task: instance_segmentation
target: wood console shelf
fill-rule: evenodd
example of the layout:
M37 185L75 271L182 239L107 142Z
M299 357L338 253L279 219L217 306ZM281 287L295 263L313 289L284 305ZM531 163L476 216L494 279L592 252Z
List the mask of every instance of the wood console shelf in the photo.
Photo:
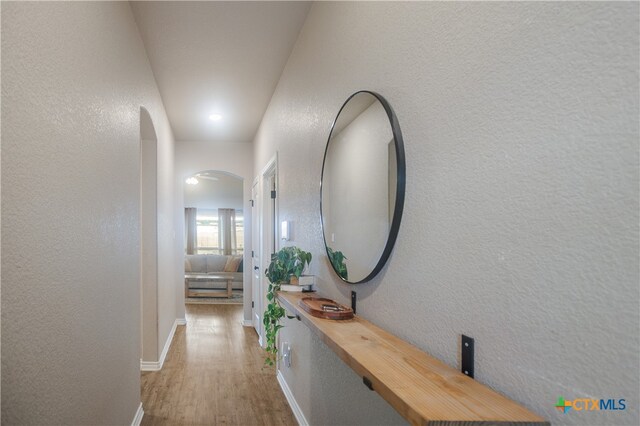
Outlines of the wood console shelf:
M487 424L550 425L547 421L511 400L461 373L417 348L357 316L350 320L330 320L313 317L298 306L298 301L309 294L280 292L277 296L283 306L298 317L314 332L349 366L366 381L370 382L373 389L377 392L410 423L416 425L466 425Z

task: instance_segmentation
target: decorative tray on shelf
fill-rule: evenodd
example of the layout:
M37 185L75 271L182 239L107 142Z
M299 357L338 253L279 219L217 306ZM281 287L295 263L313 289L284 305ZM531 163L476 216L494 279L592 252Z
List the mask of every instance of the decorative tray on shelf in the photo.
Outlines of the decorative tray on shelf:
M353 310L330 299L315 297L303 297L298 303L301 308L308 313L316 317L334 320L343 320L352 319L354 316Z

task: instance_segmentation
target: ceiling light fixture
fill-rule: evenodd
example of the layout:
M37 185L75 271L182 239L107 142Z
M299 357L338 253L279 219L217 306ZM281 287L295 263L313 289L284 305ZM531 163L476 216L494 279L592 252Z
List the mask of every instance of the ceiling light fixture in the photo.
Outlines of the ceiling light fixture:
M222 115L215 113L208 116L211 121L220 121L222 119Z
M194 185L198 184L198 179L197 179L194 177L189 177L191 178L187 178L185 182L190 185Z

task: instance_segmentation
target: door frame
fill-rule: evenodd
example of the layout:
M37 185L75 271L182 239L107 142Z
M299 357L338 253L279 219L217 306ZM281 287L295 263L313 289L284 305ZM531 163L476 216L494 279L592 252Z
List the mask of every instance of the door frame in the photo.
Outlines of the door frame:
M278 199L277 195L278 189L278 153L276 152L263 168L261 173L255 179L259 181L258 190L258 210L259 220L258 226L259 244L258 251L259 255L258 266L260 272L258 282L258 300L254 300L254 305L258 307L260 315L260 320L258 333L260 337L259 342L263 348L267 342L264 336L264 326L262 323L262 311L267 302L266 295L267 283L263 272L266 268L270 261L271 255L278 247L277 228L276 224L278 219ZM269 184L272 179L276 193L276 197L272 202L271 193L271 188Z
M262 306L261 299L259 296L261 275L260 256L260 243L259 209L261 205L260 200L260 196L259 177L255 177L251 189L252 223L251 250L252 254L251 261L251 277L252 289L251 293L252 309L252 314L251 324L261 338L261 330Z

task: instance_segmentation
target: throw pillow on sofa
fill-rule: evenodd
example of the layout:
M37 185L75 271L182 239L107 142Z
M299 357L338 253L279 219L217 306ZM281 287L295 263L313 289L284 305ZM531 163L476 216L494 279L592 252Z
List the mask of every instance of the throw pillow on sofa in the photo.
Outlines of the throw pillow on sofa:
M209 255L205 255L206 261L206 272L210 273L214 273L223 271L227 261L228 256L224 255L214 254Z
M229 256L226 263L224 268L224 272L237 272L241 261L242 261L242 256Z

